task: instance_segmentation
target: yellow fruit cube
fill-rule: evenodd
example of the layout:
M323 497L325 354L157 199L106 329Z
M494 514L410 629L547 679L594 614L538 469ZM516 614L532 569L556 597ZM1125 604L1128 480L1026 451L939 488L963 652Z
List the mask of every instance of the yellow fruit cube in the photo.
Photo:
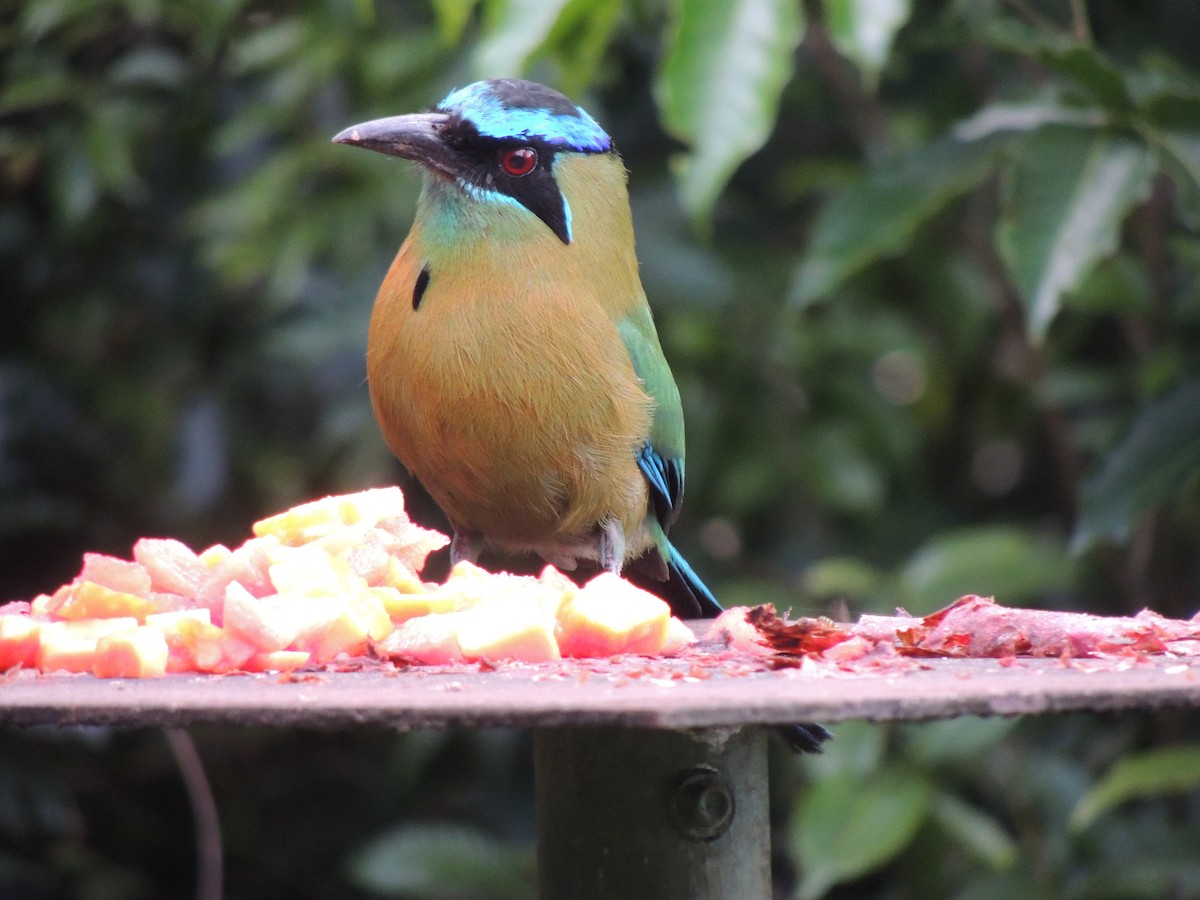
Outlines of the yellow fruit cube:
M537 596L532 594L527 597L500 599L478 606L461 614L458 619L457 632L459 646L465 659L516 660L534 663L561 659L554 631L554 620L547 614Z
M162 631L155 627L143 625L104 636L97 641L92 669L93 674L102 678L112 677L131 678L160 677L166 674L169 651L166 639Z
M654 654L660 652L667 635L671 609L666 602L611 573L602 573L591 580L560 608L557 628L560 650L565 657L604 657L622 653Z

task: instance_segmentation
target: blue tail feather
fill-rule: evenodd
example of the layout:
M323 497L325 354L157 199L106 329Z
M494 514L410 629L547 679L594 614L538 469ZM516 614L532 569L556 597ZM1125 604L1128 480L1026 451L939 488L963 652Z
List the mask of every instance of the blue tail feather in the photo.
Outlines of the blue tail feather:
M667 565L670 579L678 581L692 597L699 609L701 618L717 616L724 608L716 599L712 592L703 582L676 548L668 540L667 545L668 556Z
M690 594L700 611L702 617L716 616L724 610L722 606L680 553L670 542L666 540L668 574L670 581L676 581L686 594ZM831 733L821 725L814 723L800 723L775 726L774 731L793 752L819 753L823 742L831 738Z

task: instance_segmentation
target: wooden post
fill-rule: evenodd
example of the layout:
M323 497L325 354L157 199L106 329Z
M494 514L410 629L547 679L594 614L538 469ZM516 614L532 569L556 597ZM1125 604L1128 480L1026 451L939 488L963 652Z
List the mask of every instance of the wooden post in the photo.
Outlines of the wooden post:
M754 900L771 897L766 741L763 728L680 731L604 727L543 728L535 732L538 889L541 900L606 900L641 897L659 900L714 900L733 897Z

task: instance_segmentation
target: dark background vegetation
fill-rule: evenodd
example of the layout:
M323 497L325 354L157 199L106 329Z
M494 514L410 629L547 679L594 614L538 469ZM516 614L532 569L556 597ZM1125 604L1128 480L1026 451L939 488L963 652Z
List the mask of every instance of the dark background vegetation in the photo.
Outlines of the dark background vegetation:
M72 578L84 549L125 554L140 534L240 543L254 519L309 497L403 479L375 430L363 381L363 346L373 292L408 227L419 180L403 164L328 143L346 124L423 108L480 75L528 75L569 91L614 134L628 164L644 279L688 412L689 487L677 539L726 603L769 601L800 614L933 610L970 591L1009 603L1127 615L1145 606L1183 618L1200 608L1200 10L1192 0L493 0L242 2L238 0L29 0L0 7L0 599L23 598ZM777 878L781 897L1184 897L1200 895L1200 731L1193 713L845 726L821 759L772 758ZM228 897L530 897L532 818L527 734L256 731L195 730L223 818ZM163 736L152 731L0 731L0 894L6 897L144 898L189 896L195 881L192 823L181 778Z

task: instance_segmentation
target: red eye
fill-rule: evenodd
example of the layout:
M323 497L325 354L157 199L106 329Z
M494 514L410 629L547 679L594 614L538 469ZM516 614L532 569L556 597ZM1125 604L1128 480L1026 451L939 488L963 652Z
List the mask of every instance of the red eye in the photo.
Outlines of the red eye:
M500 161L501 166L506 173L515 177L519 177L529 174L537 164L538 156L535 150L529 147L519 147L509 149L503 152Z

